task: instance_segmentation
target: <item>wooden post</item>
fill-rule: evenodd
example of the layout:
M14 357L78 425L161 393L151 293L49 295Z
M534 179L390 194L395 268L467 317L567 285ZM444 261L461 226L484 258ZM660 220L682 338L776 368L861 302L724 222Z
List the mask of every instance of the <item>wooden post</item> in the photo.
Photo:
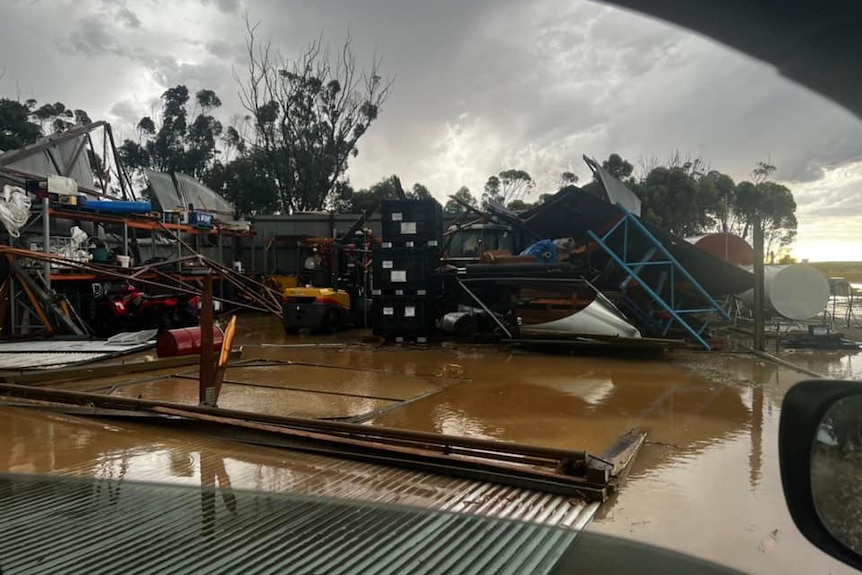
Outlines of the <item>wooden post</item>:
M199 379L199 404L203 406L216 407L217 401L217 394L214 380L215 374L215 356L213 332L214 328L213 309L213 284L211 274L207 273L203 279L203 284L199 325L201 330L201 345Z
M764 272L764 233L761 219L759 215L755 215L752 220L753 240L753 252L754 290L753 294L754 334L754 348L758 351L765 351L764 333L765 311Z

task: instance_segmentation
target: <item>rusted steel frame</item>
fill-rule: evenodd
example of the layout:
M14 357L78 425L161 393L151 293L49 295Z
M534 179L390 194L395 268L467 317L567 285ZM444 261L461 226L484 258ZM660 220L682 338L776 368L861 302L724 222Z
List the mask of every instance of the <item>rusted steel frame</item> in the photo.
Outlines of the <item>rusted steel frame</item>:
M616 484L623 480L642 446L646 438L646 433L638 430L631 430L617 439L610 447L603 452L598 460L603 462L610 467L609 473L612 480Z
M28 250L6 246L0 246L0 253L7 253L19 257L55 261L63 265L94 274L98 274L126 281L130 280L129 274L114 271L71 260L52 254L47 254L40 252L32 252ZM154 287L182 292L191 295L200 295L200 291L189 287L184 283L171 278L177 285L170 285L144 278L134 278L133 281ZM252 310L273 313L272 309L220 298L215 298L228 304Z
M137 278L140 274L156 272L161 267L182 263L186 261L199 259L198 256L192 255L153 263L134 267L135 272L129 275L130 278Z
M205 262L218 272L220 272L220 276L227 281L252 300L256 302L263 307L267 307L275 314L280 316L282 312L281 303L277 304L262 297L260 293L255 292L236 278L233 271L218 265L214 262L205 258Z
M164 226L163 222L157 222L164 232L170 235L187 249L193 253L198 253L190 245L179 237L176 233ZM220 263L201 255L200 258L205 262L209 264L213 267L219 268L232 274L235 273L232 269ZM269 292L275 292L262 283L258 282L254 279L243 276L243 280L256 287L267 290Z
M46 312L36 296L32 288L27 281L19 281L21 288L25 293L30 301L33 308L41 323L42 323L48 334L54 333L56 331L54 326L47 316Z
M220 270L226 278L231 278L237 287L245 290L257 297L264 295L269 298L274 305L281 309L281 305L280 294L276 291L263 284L245 276L239 276L230 268L203 256L204 261L210 265L215 269ZM260 293L254 291L247 285L241 285L244 283L250 284L253 287L258 289ZM243 279L239 281L238 276Z
M281 307L281 302L276 299L270 288L250 278L243 277L243 280L257 287L260 293L256 292L252 290L235 278L235 274L233 270L221 264L202 255L197 255L201 262L216 270L220 271L223 278L246 294L253 300L263 307L269 307L261 297L261 293L269 297L274 307L270 311L276 315L280 316L282 312ZM176 233L164 226L163 222L157 222L157 225L161 228L163 232L169 235L189 251L196 254L196 250L186 242Z
M0 393L55 401L61 400L107 407L119 406L134 409L151 409L157 407L165 407L185 410L196 413L316 431L365 437L370 440L383 441L390 439L407 440L432 444L453 445L489 453L517 454L543 458L556 459L573 464L586 461L590 456L583 451L527 445L475 438L355 424L257 413L219 408L209 408L162 401L121 397L40 387L36 388L12 384L0 384Z
M560 483L566 483L576 487L586 487L603 488L605 485L586 483L582 477L561 474L541 469L488 460L479 460L472 454L463 458L457 455L436 453L422 448L385 444L349 437L342 437L313 431L293 429L275 425L195 412L183 408L163 407L154 407L153 411L172 416L275 434L300 440L320 442L356 450L368 450L381 452L414 460L430 462L450 468L454 465L460 465L484 471L533 477Z
M205 258L205 261L211 265L215 269L221 271L223 277L232 284L255 301L257 301L262 305L268 304L273 306L273 309L277 309L278 316L282 313L282 304L272 289L255 281L245 277L240 281L232 270L213 261ZM242 282L252 283L261 291L256 291Z
M49 284L46 291L40 286L20 266L14 259L10 259L10 272L19 282L25 290L36 308L38 315L40 307L45 314L49 309L53 316L58 321L57 327L63 327L76 335L89 335L86 326L77 324L68 317L52 298L52 293ZM41 305L37 305L36 300L40 301ZM49 328L49 332L56 331Z
M491 466L467 466L459 459L438 461L419 457L405 457L390 453L383 449L368 448L360 450L343 448L318 442L306 442L270 433L193 420L176 419L183 422L191 429L209 436L254 445L312 453L332 458L340 458L443 475L447 477L474 480L559 495L575 497L588 501L603 502L609 491L607 487L572 481L564 477L548 479L530 475L529 471L517 473L504 472Z

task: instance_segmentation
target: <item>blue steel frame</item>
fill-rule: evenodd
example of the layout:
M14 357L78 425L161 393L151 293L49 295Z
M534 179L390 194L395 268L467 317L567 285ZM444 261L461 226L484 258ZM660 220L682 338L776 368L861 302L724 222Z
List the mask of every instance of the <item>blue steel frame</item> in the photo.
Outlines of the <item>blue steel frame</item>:
M618 208L624 212L624 216L607 232L601 237L592 231L588 231L589 236L628 274L629 278L636 280L646 293L663 309L672 317L660 331L666 335L674 321L687 331L697 342L707 350L712 348L702 335L708 324L704 322L700 329L696 329L685 320L684 316L692 314L717 313L727 321L731 319L727 313L703 287L672 255L652 233L629 211L617 204ZM677 308L675 285L676 274L693 286L695 290L707 303L709 307L703 308ZM638 273L648 266L666 266L669 271L669 300L662 297L659 292L661 288L655 289L640 278ZM658 255L665 259L646 262L647 257L638 261L629 261L628 247L630 234L634 237L637 232L649 242L650 248L648 253ZM622 254L618 253L609 245L608 240L620 229L622 234ZM643 319L651 316L645 312Z

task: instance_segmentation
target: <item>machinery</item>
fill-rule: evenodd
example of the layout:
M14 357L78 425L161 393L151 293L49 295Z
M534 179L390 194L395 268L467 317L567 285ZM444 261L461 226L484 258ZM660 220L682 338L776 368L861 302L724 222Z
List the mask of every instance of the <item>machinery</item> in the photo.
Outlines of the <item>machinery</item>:
M443 260L454 265L479 262L486 252L498 252L505 249L511 254L516 253L515 248L514 235L511 227L505 224L491 223L473 223L463 226L455 226L447 232L447 240L445 246Z
M181 294L149 295L130 284L105 283L107 284L93 284L93 293L95 302L94 315L92 322L96 334L102 337L108 337L123 331L138 331L148 329L172 329L197 325L200 297Z
M290 334L298 333L300 329L307 328L315 332L330 333L340 330L351 323L351 297L346 291L327 287L296 287L285 289L283 299L283 319L286 332Z
M331 333L350 326L365 326L368 306L367 302L370 292L371 232L361 231L350 236L337 240L329 238L308 238L301 243L299 253L299 270L296 287L285 287L282 291L283 324L287 333L294 334L305 328L320 333Z

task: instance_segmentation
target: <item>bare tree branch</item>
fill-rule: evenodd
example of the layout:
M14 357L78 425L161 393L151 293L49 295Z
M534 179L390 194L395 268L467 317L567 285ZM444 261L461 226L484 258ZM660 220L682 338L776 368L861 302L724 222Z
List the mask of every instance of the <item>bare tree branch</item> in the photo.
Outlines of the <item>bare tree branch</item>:
M333 58L321 36L314 40L293 60L289 60L273 49L269 43L259 44L256 38L259 23L252 25L246 16L246 44L247 70L242 80L235 73L239 86L238 94L244 108L249 112L254 130L251 151L259 161L266 176L274 181L280 208L286 211L318 210L323 208L348 166L349 158L356 155L358 141L376 119L392 85L391 81L384 83L379 74L379 62L375 57L368 70L360 75L349 34Z

